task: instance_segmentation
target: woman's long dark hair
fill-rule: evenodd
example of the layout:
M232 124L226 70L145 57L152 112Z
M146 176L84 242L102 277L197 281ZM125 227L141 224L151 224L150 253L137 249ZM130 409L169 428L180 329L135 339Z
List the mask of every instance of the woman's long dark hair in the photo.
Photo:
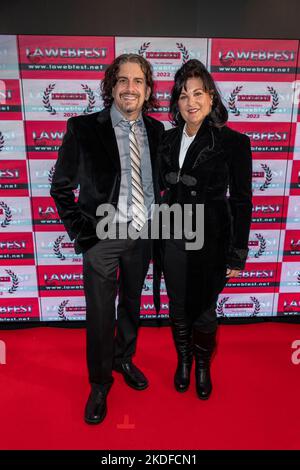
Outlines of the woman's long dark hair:
M221 127L225 125L228 119L228 113L221 99L220 94L211 75L203 64L203 63L196 59L191 59L184 64L176 73L174 79L174 84L171 93L170 106L169 113L172 124L176 126L184 124L184 121L179 112L178 103L179 97L189 78L199 78L202 82L204 91L210 93L213 99L212 106L212 110L208 116L210 125L217 127Z
M137 54L133 54L123 54L117 57L110 66L106 69L104 78L101 84L101 92L104 103L104 108L110 108L113 102L112 89L116 84L120 67L124 63L130 62L139 64L145 76L146 86L150 87L150 95L148 100L144 102L143 109L144 112L152 110L153 108L157 108L159 105L156 98L154 94L154 85L152 73L152 68L149 62L141 56Z

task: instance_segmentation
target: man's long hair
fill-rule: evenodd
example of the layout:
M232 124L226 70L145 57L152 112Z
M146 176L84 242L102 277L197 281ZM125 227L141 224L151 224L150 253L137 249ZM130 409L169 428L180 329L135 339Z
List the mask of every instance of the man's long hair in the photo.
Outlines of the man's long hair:
M106 70L104 78L101 84L101 92L105 108L110 108L112 104L114 99L112 95L112 91L117 82L120 65L129 62L139 64L145 76L146 86L150 88L150 95L148 100L144 102L143 108L143 112L148 112L153 109L159 106L158 102L154 94L154 84L151 64L145 59L141 56L137 54L122 54L116 58L109 66Z

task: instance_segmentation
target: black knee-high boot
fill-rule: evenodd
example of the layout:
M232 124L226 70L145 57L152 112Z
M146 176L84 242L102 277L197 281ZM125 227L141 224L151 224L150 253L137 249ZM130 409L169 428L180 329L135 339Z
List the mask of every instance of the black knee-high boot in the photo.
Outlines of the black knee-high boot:
M178 360L177 367L174 377L174 385L177 391L181 392L185 392L188 388L190 383L190 376L193 359L192 339L192 335L191 328L184 319L171 319L171 327L174 341L177 353Z
M196 389L198 397L203 400L208 399L211 393L212 389L212 385L210 373L210 364L212 355L215 348L216 342L216 329L212 332L203 332L197 328L193 327L193 350L195 358L195 367Z

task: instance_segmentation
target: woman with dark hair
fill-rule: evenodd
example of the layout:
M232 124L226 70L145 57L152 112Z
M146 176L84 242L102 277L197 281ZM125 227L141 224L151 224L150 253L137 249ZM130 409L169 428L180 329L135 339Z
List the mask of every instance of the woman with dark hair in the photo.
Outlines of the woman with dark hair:
M172 332L178 357L178 363L174 378L175 389L180 392L186 391L189 385L193 356L195 360L196 391L200 399L208 399L212 389L210 373L210 361L215 348L217 327L216 306L218 297L229 278L236 277L244 267L248 252L248 245L252 208L252 193L251 189L252 171L252 163L250 141L248 137L227 127L228 114L212 77L202 63L197 60L190 60L177 71L171 95L170 108L171 119L175 127L165 132L159 152L161 185L164 191L162 201L169 206L178 203L186 216L192 216L193 229L199 227L198 214L199 203L203 205L204 212L202 225L204 240L202 248L193 249L184 224L182 237L178 239L177 226L174 222L171 231L171 238L163 241L163 269L169 301L169 309Z

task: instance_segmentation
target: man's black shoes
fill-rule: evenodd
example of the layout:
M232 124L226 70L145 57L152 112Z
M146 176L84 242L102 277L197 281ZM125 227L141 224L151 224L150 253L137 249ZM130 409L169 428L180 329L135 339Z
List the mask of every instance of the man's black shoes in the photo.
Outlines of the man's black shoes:
M106 393L101 390L92 384L91 391L86 404L85 409L84 419L87 424L97 424L101 423L104 419L106 415L107 411L106 398Z
M141 371L131 362L129 362L120 364L114 366L114 370L122 374L126 383L128 385L136 390L143 390L147 388L149 384L147 379Z
M106 402L107 396L107 391L97 384L91 383L91 389L85 408L84 419L87 424L98 424L103 421L107 413L107 406ZM148 381L142 372L131 362L124 363L114 366L114 370L122 374L127 384L136 390L143 390L148 387Z

